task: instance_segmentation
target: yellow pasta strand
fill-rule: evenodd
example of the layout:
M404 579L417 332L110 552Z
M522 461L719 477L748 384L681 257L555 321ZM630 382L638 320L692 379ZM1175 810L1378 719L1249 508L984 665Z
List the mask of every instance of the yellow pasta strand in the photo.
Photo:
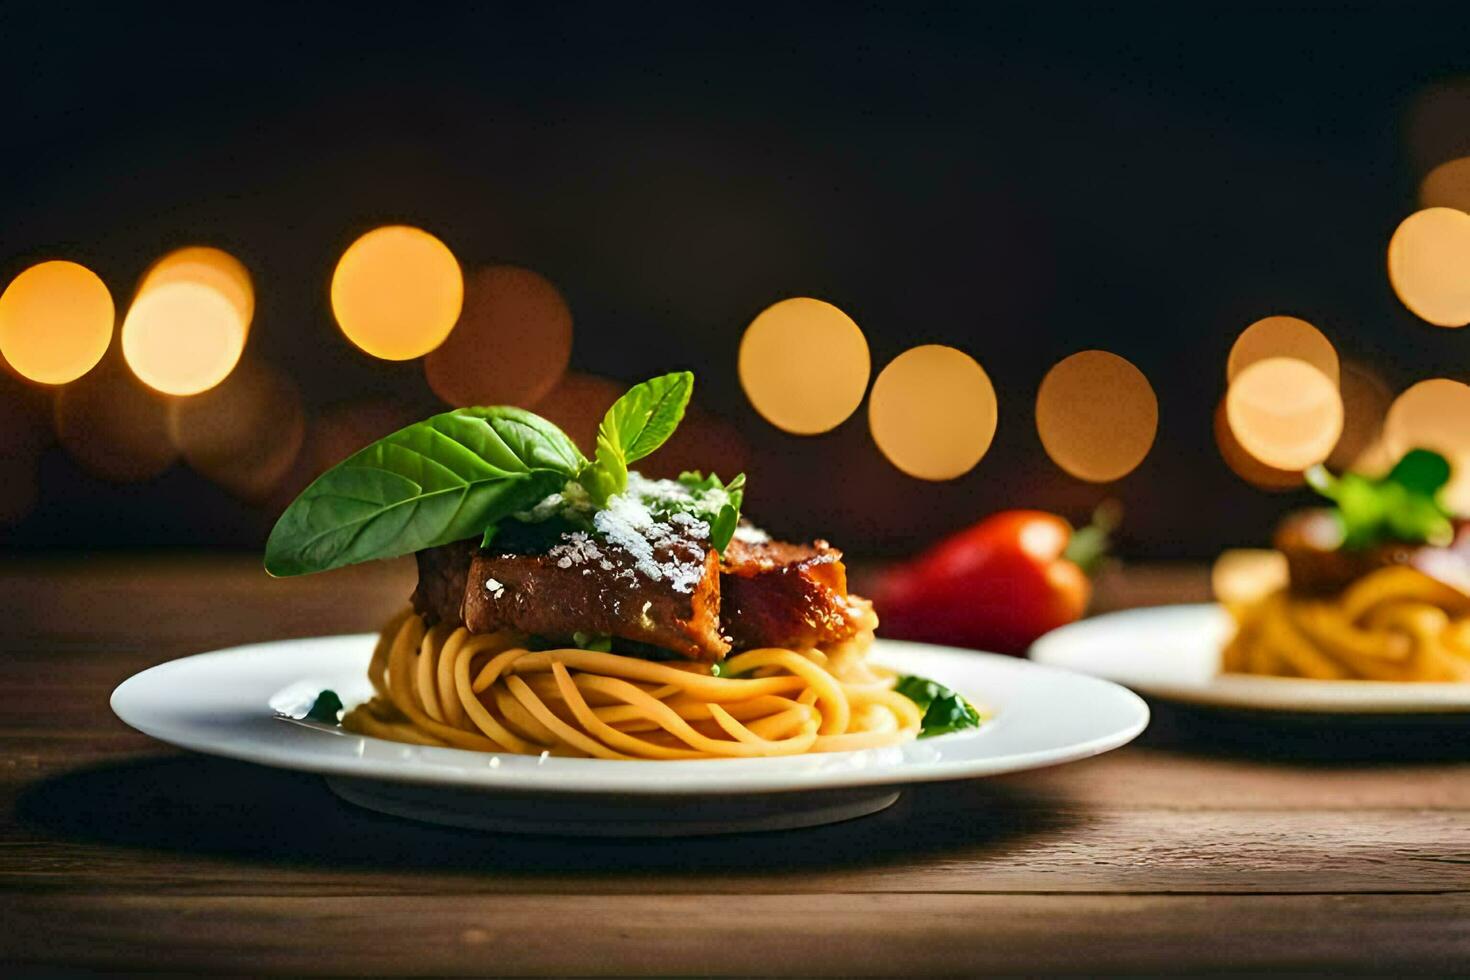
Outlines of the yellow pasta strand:
M377 696L345 713L343 727L361 734L417 744L525 754L569 755L614 760L676 760L778 756L894 745L917 736L923 719L915 703L891 690L895 678L864 660L871 633L826 649L758 649L739 654L725 664L734 676L713 677L704 664L651 662L610 653L577 649L527 650L522 637L508 631L479 635L441 624L431 627L410 611L392 617L379 638L367 671Z
M1232 610L1238 629L1221 654L1223 671L1315 678L1393 681L1470 681L1470 596L1409 566L1394 566L1376 570L1353 583L1333 600L1296 597L1283 590Z

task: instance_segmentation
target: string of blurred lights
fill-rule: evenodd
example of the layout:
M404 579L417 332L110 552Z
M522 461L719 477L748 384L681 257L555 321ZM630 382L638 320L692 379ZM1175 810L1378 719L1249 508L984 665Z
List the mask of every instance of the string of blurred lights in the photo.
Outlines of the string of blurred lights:
M112 481L149 480L179 459L243 500L269 501L282 485L299 483L377 435L383 426L329 413L311 421L292 379L246 350L255 311L254 283L242 262L216 247L196 246L168 253L148 268L123 316L115 354L109 354L118 317L107 285L85 266L57 258L20 271L0 296L0 365L17 377L54 390L52 421L57 440L87 470ZM393 224L368 231L345 248L330 277L330 306L343 336L372 357L393 361L420 360L431 391L449 405L509 403L535 407L585 442L617 388L611 381L568 372L573 338L573 314L556 286L533 270L509 265L480 266L467 277L447 244L423 229ZM910 477L933 481L954 480L973 469L989 450L999 421L996 392L983 366L963 350L936 344L916 346L893 358L873 379L870 349L861 327L837 305L796 296L763 309L743 331L736 360L740 383L753 409L773 427L796 436L819 436L845 423L868 398L868 429L881 456ZM1446 377L1419 382L1395 398L1371 370L1344 363L1323 331L1298 317L1275 315L1250 323L1231 346L1213 433L1223 458L1242 479L1269 490L1299 485L1303 469L1326 459L1337 466L1379 465L1416 444L1444 452L1465 472L1451 489L1453 500L1470 510L1470 387ZM1134 471L1150 453L1160 424L1158 399L1145 373L1116 353L1090 349L1059 360L1040 382L1033 415L1042 448L1060 469L1080 480L1109 484ZM1432 168L1419 187L1422 209L1403 219L1387 249L1388 281L1406 308L1430 324L1458 328L1470 320L1470 156ZM33 503L35 440L4 432L14 486L0 504L0 521L13 521ZM734 427L692 408L691 447L718 445L733 459L748 452ZM409 419L395 407L372 416L385 425Z

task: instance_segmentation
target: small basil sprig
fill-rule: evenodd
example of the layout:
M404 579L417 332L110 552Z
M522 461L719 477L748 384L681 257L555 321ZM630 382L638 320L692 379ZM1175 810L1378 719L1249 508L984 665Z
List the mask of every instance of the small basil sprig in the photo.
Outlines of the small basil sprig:
M630 389L611 406L600 423L596 439L595 462L578 475L578 479L588 492L596 506L603 507L610 496L623 492L627 485L628 464L647 456L660 447L676 429L683 417L692 392L694 376L689 372L674 372L639 384Z
M1374 479L1350 471L1336 477L1320 464L1306 471L1305 478L1312 488L1335 503L1335 511L1343 532L1342 547L1351 550L1363 549L1387 541L1395 541L1445 546L1454 540L1454 527L1450 513L1440 500L1440 491L1450 480L1451 466L1444 456L1426 449L1413 449L1404 455L1385 477Z
M698 471L680 473L677 481L690 490L696 506L690 511L710 523L711 545L722 554L728 545L738 524L746 477L742 472L724 484L714 472L705 477Z
M894 690L914 702L923 714L920 737L924 738L977 727L981 724L981 717L974 707L961 695L953 690L927 678L906 674L897 680Z

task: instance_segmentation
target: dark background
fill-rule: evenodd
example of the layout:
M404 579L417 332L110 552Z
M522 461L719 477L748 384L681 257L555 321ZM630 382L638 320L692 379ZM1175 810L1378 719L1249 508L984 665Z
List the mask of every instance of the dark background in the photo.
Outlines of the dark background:
M325 287L340 250L368 227L401 220L434 231L469 265L506 260L540 270L563 290L577 321L571 368L629 381L681 366L697 371L699 404L729 421L748 443L749 511L775 531L827 535L859 554L900 553L1000 506L1037 505L1081 517L1108 494L1126 504L1125 555L1201 557L1224 545L1259 542L1288 500L1253 488L1225 467L1210 431L1230 343L1249 322L1273 312L1301 315L1324 329L1346 359L1372 365L1395 392L1424 376L1465 377L1470 335L1425 326L1400 307L1384 274L1384 249L1427 168L1470 150L1470 116L1433 89L1470 67L1470 13L1451 7L1265 9L922 6L371 5L50 5L0 5L0 274L7 280L33 260L60 255L91 265L123 304L141 271L168 248L203 242L231 250L253 271L258 306L248 350L291 372L313 414L366 399L391 400L415 416L437 410L418 363L376 363L351 347L332 324ZM797 294L833 300L866 329L876 369L913 343L951 343L979 358L997 384L1001 426L989 455L953 484L923 484L894 471L872 445L861 410L833 434L809 440L780 435L751 410L739 389L734 360L741 330L768 303ZM3 534L4 549L258 548L281 501L244 504L180 464L154 480L122 487L96 479L53 446L41 457L38 505ZM1042 453L1031 412L1038 382L1055 360L1084 347L1106 347L1141 366L1160 395L1159 441L1139 470L1109 488L1066 477Z

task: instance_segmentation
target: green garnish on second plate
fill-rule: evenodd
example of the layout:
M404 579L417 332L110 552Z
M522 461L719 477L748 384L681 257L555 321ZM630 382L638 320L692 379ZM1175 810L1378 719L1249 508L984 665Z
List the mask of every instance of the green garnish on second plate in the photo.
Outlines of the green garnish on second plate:
M1406 453L1385 477L1373 478L1350 471L1336 477L1320 464L1306 471L1306 480L1312 488L1335 504L1333 511L1342 529L1342 548L1360 551L1389 541L1445 547L1454 539L1455 531L1452 515L1442 500L1442 490L1450 482L1451 466L1444 456L1426 449L1413 449Z

